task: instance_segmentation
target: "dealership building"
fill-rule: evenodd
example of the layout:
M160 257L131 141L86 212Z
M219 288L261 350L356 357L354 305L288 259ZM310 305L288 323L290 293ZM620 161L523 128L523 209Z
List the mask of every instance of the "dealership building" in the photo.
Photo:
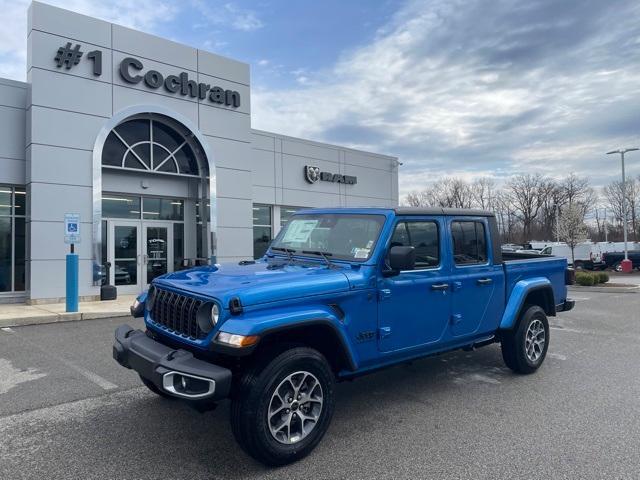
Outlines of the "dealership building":
M250 65L73 12L35 2L29 7L27 34L27 83L0 78L0 302L43 303L61 301L65 295L65 257L73 243L79 258L79 292L81 299L99 299L101 284L116 285L119 294L140 293L155 276L194 265L261 257L269 242L297 209L305 207L394 206L398 201L398 159L251 128ZM79 223L79 232L69 232L70 220Z

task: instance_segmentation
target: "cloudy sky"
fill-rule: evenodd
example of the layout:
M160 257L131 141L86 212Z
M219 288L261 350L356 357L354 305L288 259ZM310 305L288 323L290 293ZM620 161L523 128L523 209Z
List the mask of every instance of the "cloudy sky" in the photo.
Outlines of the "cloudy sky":
M590 177L594 185L601 185L619 176L619 164L603 152L622 146L640 145L640 2L636 0L322 0L266 0L244 1L188 0L54 0L49 2L251 63L253 127L399 156L401 162L401 194L448 174L472 178L485 174L501 181L513 173L538 172L557 177L573 172ZM3 24L0 34L0 76L25 80L26 0L0 0ZM632 175L640 175L640 155L629 155L628 169Z

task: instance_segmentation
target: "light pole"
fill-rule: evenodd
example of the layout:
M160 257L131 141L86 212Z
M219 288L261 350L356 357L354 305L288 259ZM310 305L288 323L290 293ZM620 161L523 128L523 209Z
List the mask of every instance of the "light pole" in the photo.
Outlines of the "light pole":
M622 177L622 203L623 225L624 249L624 259L622 263L622 271L628 273L632 271L632 265L628 258L627 235L627 219L626 198L627 192L625 174L625 154L632 151L638 151L640 148L631 148L620 149L608 152L607 155L619 153L621 157Z

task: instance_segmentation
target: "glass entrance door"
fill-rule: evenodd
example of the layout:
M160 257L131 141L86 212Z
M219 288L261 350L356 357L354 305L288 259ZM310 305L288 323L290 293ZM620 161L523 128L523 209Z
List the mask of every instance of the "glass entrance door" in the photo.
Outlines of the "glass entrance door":
M144 286L148 285L153 279L168 272L173 271L173 227L171 223L143 222L144 239L143 264Z
M120 294L138 294L142 289L142 284L140 264L140 222L114 221L109 221L109 237L108 242L109 248L108 257L111 264L110 271L110 284L116 286Z
M111 264L110 271L110 284L116 286L119 294L137 294L144 290L154 278L174 270L173 224L167 222L145 221L108 220L108 260Z

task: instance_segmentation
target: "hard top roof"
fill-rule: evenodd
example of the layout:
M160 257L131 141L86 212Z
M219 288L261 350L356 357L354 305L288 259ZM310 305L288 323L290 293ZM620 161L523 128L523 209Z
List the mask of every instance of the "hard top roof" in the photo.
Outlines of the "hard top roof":
M488 211L476 209L451 208L433 207L397 207L393 209L396 215L434 215L457 216L482 216L493 217L494 213Z

